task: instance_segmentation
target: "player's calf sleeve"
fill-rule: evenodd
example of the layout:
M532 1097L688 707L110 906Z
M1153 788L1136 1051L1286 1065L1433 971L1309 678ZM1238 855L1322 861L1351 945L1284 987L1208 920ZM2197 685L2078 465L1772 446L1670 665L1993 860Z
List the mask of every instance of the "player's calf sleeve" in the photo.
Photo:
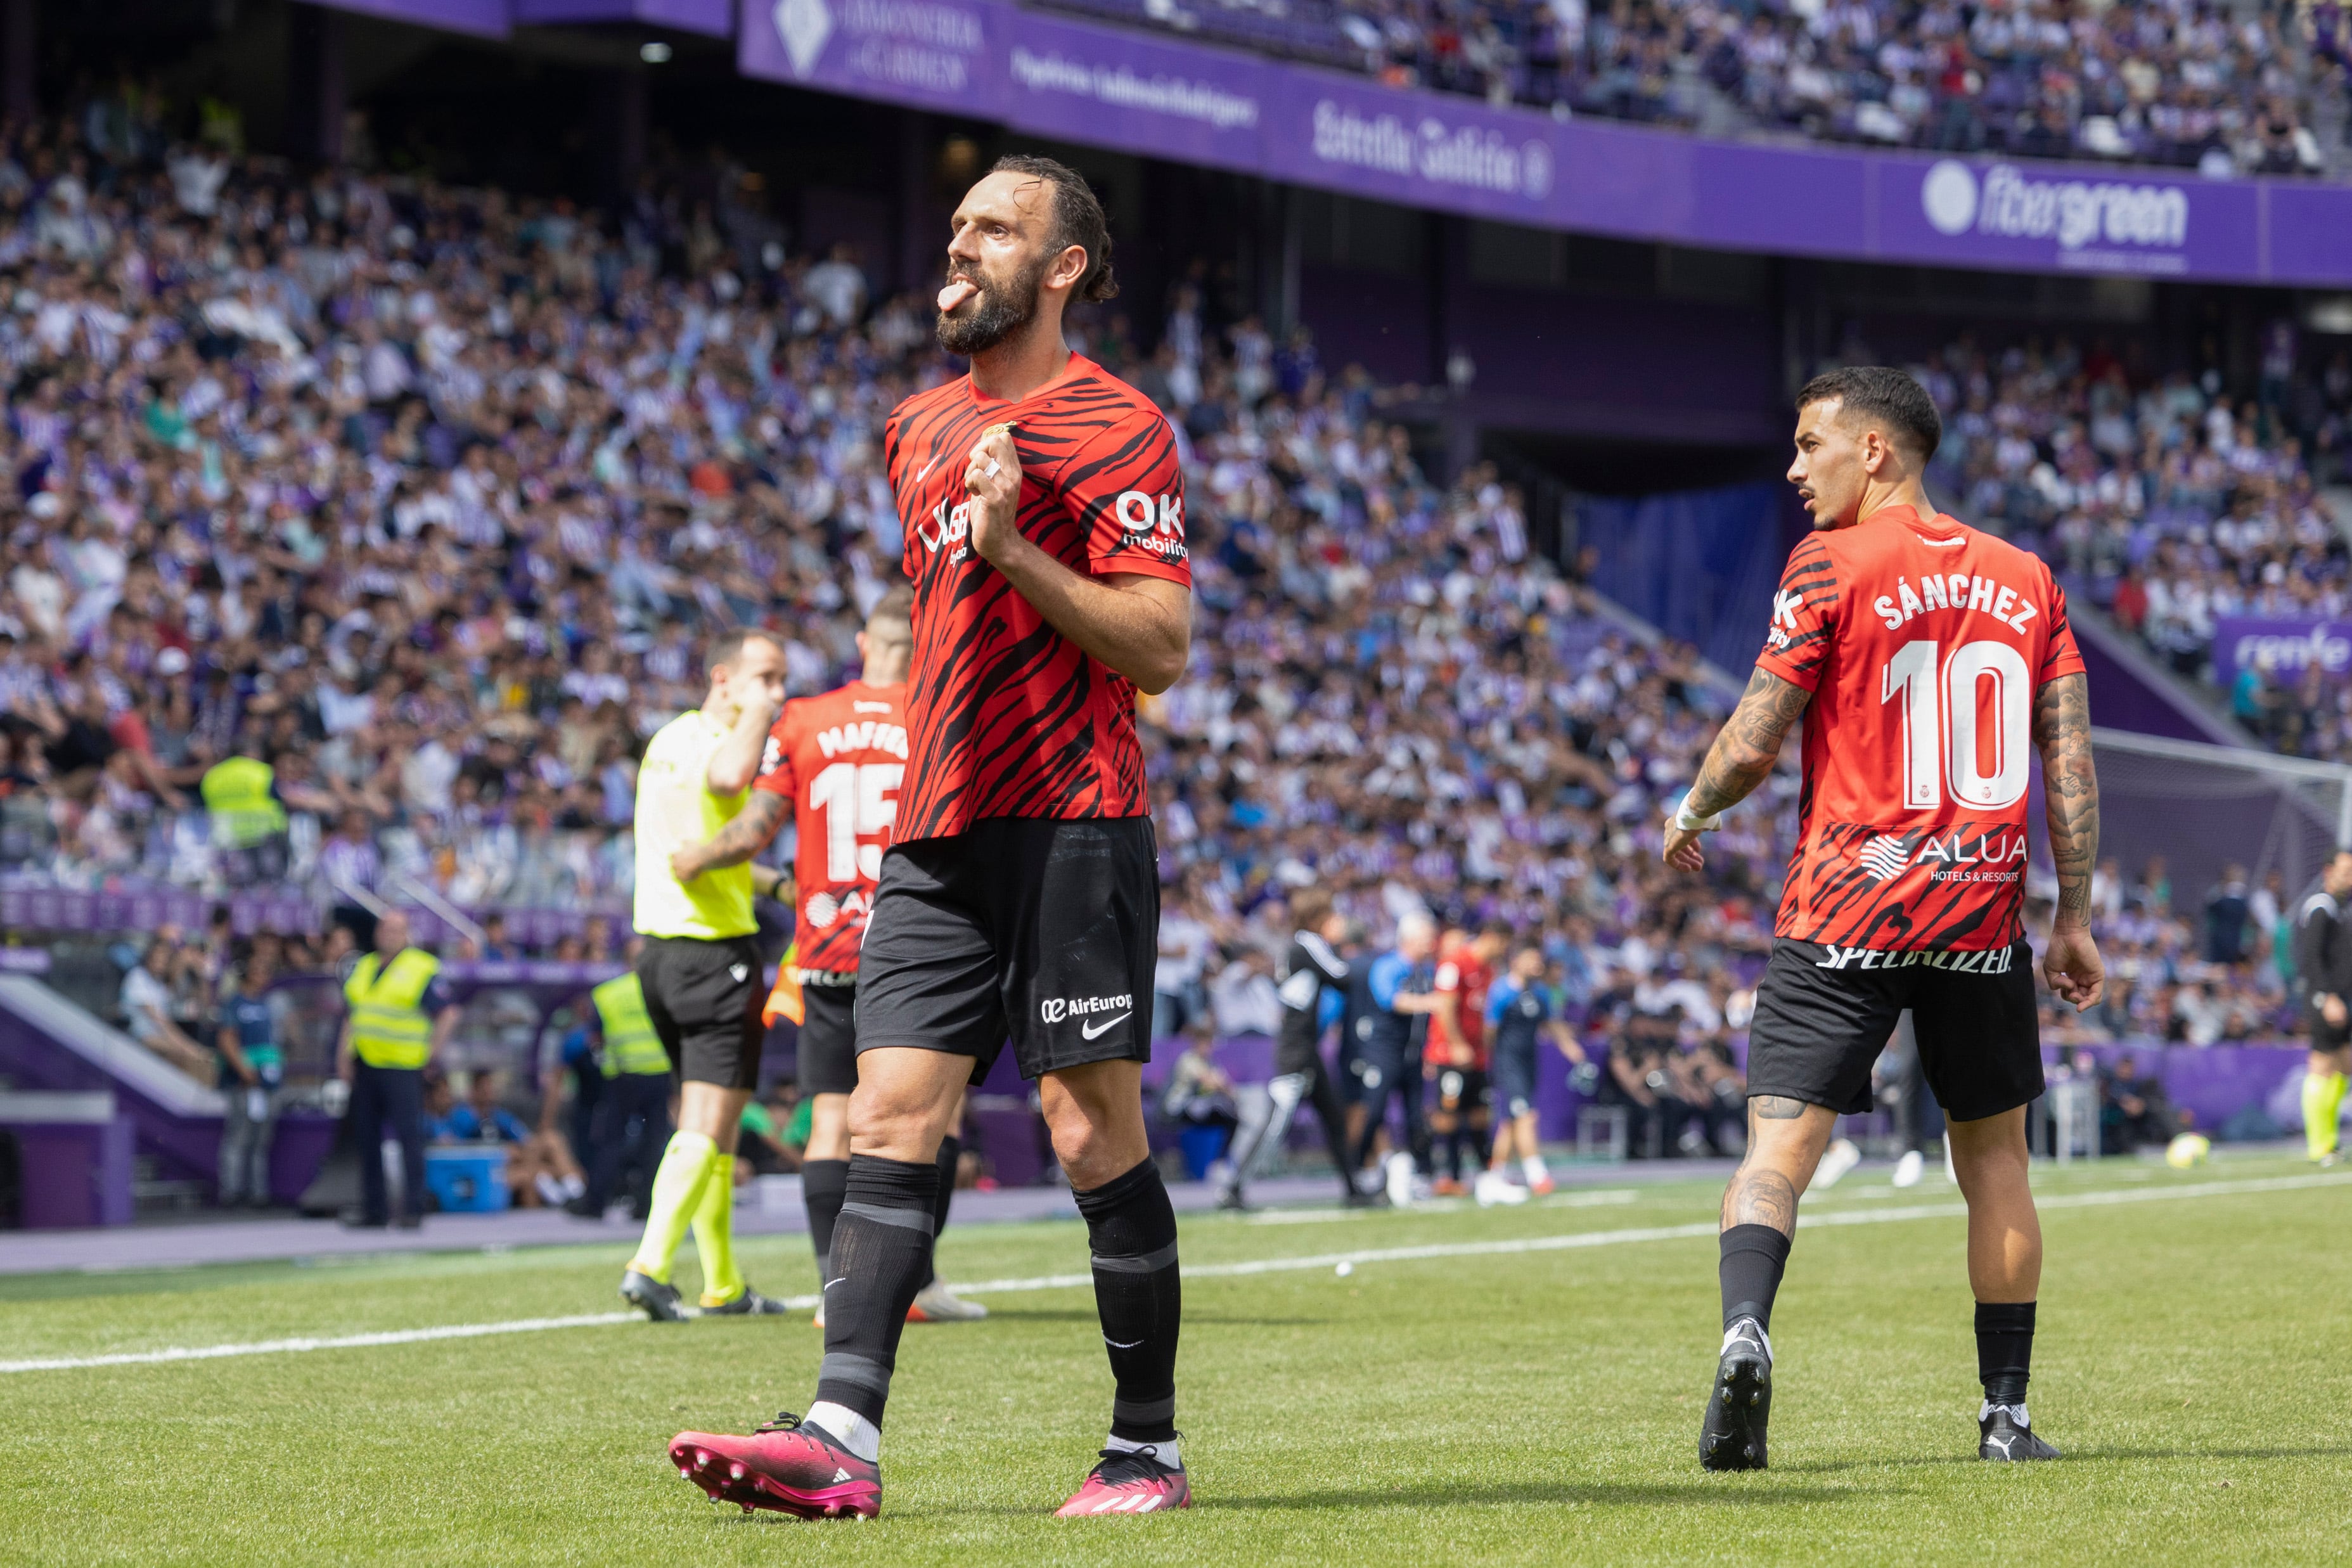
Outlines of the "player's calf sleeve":
M1181 1324L1181 1289L1175 1215L1157 1166L1149 1158L1101 1187L1072 1194L1088 1227L1098 1312L1116 1385L1110 1432L1113 1437L1135 1443L1164 1443L1175 1440L1173 1370Z
M1975 1307L1975 1330L1981 1380L1988 1404L2017 1405L2025 1402L2035 1323L2036 1303L1979 1303Z
M677 1248L695 1214L717 1148L710 1137L681 1130L671 1136L652 1182L647 1223L632 1265L655 1279L667 1282Z
M734 1203L734 1155L714 1150L693 1217L692 1225L704 1277L704 1304L715 1306L732 1300L742 1292L746 1284L736 1264L732 1248L732 1217Z
M932 1207L933 1224L932 1237L935 1255L937 1237L944 1229L950 1215L962 1146L959 1138L950 1135L943 1138L935 1163L938 1173L938 1186ZM925 1283L937 1279L935 1257Z
M827 1277L824 1282L825 1346L816 1394L818 1403L838 1405L879 1427L908 1310L929 1277L938 1167L934 1162L910 1163L855 1154L849 1162L845 1196L831 1239Z
M1769 1226L1751 1224L1730 1226L1720 1233L1719 1279L1724 1327L1727 1329L1739 1318L1753 1318L1769 1331L1771 1310L1790 1249L1791 1237Z
M817 1160L805 1162L802 1169L804 1203L813 1250L820 1273L820 1284L831 1276L827 1269L827 1261L848 1178L849 1162L845 1160Z
M2315 1159L2336 1149L2338 1139L2338 1116L2344 1093L2345 1077L2338 1073L2315 1074L2307 1072L2303 1087L2302 1100L2308 1153Z

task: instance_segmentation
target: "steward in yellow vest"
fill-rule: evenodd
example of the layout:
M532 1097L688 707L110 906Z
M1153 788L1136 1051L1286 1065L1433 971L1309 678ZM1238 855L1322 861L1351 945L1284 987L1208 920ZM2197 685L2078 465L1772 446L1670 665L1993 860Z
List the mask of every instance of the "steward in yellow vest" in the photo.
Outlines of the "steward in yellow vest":
M209 816L214 842L224 848L247 849L286 831L288 816L274 793L275 771L268 763L239 754L218 763L205 772L198 785Z
M659 1038L646 1006L642 981L631 971L597 985L591 993L598 1016L603 1041L602 1071L608 1079L625 1075L656 1076L666 1079L672 1068L669 1056Z
M362 1196L355 1224L379 1227L388 1223L388 1198L379 1145L389 1135L401 1146L404 1192L400 1222L406 1228L421 1224L425 1205L424 1070L446 1045L461 1012L436 985L439 960L410 944L410 922L404 910L386 911L378 921L374 951L362 958L344 984L347 1012L338 1052L338 1071L352 1089L348 1116L360 1156Z

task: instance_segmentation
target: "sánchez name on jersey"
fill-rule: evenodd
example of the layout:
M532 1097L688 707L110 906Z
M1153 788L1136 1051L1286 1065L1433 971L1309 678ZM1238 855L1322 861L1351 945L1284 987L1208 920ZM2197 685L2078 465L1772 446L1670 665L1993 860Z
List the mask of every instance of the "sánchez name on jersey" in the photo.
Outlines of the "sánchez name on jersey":
M905 529L903 566L914 588L907 786L896 827L901 840L956 835L983 817L1119 818L1149 812L1142 752L1134 726L1135 687L1059 633L972 546L965 478L972 447L989 426L1011 422L1022 477L1014 524L1023 536L1072 572L1089 576L1146 575L1190 584L1183 478L1172 431L1155 405L1090 361L1075 353L1062 374L1016 404L981 395L967 376L910 397L889 416L884 441L890 484Z
M2009 947L2021 938L2034 698L2047 682L2084 669L2067 619L2063 595L2041 560L1943 514L1923 520L1910 507L1885 508L1850 529L1815 531L1790 552L1758 666L1813 693L1804 719L1801 826L1775 927L1779 934L1841 950L1962 952Z
M860 681L824 695L788 701L771 731L754 788L782 797L793 813L797 837L795 855L797 965L805 971L854 973L884 853L891 842L908 746L902 687L872 688Z

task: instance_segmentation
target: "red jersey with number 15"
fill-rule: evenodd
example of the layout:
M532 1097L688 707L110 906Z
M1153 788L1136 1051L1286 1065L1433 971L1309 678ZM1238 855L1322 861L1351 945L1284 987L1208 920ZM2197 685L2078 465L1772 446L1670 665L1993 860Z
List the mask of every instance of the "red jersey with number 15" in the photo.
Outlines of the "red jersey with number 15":
M967 376L908 398L890 415L884 441L889 480L905 532L904 568L913 585L913 662L908 698L911 752L896 837L903 841L961 834L973 822L989 817L1107 818L1145 816L1150 808L1131 684L1062 635L971 546L965 478L971 448L987 427L1012 421L1021 476L1015 526L1039 549L1081 576L1142 574L1190 584L1182 477L1172 430L1150 400L1076 353L1060 374L1017 403L983 396Z
M891 842L908 748L902 686L870 687L858 680L827 694L788 701L772 729L754 788L781 796L793 811L796 827L796 965L803 970L854 973L884 851Z
M1775 927L1779 935L1845 949L1970 952L2009 947L2021 939L2034 698L2045 683L2084 669L2067 620L2063 594L2041 559L1942 514L1923 520L1909 507L1888 507L1850 529L1815 531L1794 549L1783 575L1758 667L1813 693L1804 719L1800 833Z

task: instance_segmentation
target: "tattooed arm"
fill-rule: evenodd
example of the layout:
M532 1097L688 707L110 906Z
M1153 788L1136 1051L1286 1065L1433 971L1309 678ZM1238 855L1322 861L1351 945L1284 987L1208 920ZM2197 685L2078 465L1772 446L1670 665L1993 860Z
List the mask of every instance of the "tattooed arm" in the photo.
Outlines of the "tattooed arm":
M1685 804L1695 817L1710 818L1747 796L1771 773L1788 731L1810 703L1811 692L1758 667L1737 709L1712 745ZM1685 870L1698 870L1702 864L1698 833L1670 823L1666 833L1664 857L1667 863Z
M766 790L753 791L740 811L714 837L699 845L688 845L672 853L671 870L680 882L689 882L708 870L740 864L752 858L772 839L780 826L784 804L782 797Z
M2051 940L2043 966L2048 983L2059 996L2084 1011L2098 1003L2105 984L2103 964L2089 930L2091 886L2100 832L2100 808L2089 725L2086 676L2077 672L2048 682L2035 694L2033 739L2042 759L2047 826L2059 890Z

